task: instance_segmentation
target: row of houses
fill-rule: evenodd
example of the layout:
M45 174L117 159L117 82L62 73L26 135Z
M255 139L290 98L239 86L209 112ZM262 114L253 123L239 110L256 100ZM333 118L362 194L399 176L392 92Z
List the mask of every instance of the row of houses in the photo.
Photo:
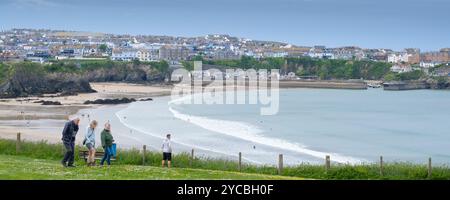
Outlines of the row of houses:
M112 51L111 59L119 61L130 61L134 60L145 61L170 60L175 60L177 61L186 60L193 56L193 50L185 46L173 45L165 45L161 46L155 46L135 48L119 48Z
M203 37L184 37L132 35L121 35L94 33L62 31L23 29L14 29L9 31L0 32L0 59L5 60L25 59L42 62L51 57L56 59L109 58L113 60L128 61L132 60L149 61L164 60L173 61L188 60L195 56L201 56L205 59L217 60L230 59L238 59L242 56L250 56L255 58L276 57L307 57L324 59L367 60L389 62L397 66L403 66L410 65L428 68L444 63L450 62L449 48L434 52L420 52L420 49L410 48L399 52L395 52L389 49L365 49L355 46L349 46L334 48L319 45L311 47L298 46L284 43L267 41L260 41L223 35L207 35Z
M387 61L391 63L403 63L416 64L425 63L425 65L429 65L431 63L446 63L450 62L450 49L448 48L444 48L439 51L431 52L427 52L421 53L419 49L405 49L405 51L399 52L394 52L389 54L388 57Z

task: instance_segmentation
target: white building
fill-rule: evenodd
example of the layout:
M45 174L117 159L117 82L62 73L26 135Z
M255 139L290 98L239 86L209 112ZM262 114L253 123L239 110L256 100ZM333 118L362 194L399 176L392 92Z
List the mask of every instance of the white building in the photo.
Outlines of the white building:
M334 59L335 57L334 53L328 49L325 48L325 46L314 46L313 49L312 47L308 53L308 56L312 58L321 58L319 59L325 58L330 59Z
M410 55L405 52L401 52L403 53L393 53L388 55L388 62L393 63L399 63L403 62L407 63L408 61L408 59Z
M113 50L111 58L111 60L122 61L131 61L137 59L137 54L136 56L137 51L136 50L128 49L126 50Z
M437 65L441 64L442 63L434 62L422 62L424 61L420 62L420 67L423 68L431 68L436 66Z
M112 53L111 59L113 60L122 61L127 61L138 60L144 62L152 61L156 61L159 60L159 50L157 49L114 49Z
M263 53L264 57L276 57L274 58L287 57L288 55L288 53L286 52L265 52Z
M391 71L398 73L410 72L414 69L409 65L394 65L391 67Z
M138 59L140 61L148 61L152 60L150 58L150 52L144 49L143 49L136 51L136 55L135 53L136 59Z

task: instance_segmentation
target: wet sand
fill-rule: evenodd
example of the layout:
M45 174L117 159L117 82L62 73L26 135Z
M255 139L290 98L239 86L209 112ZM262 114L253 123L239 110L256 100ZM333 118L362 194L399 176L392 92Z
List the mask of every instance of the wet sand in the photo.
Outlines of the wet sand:
M169 95L171 91L171 86L155 85L151 86L147 85L120 83L91 83L92 88L98 92L96 93L80 94L72 96L64 96L46 95L43 97L32 97L8 99L0 99L0 138L11 139L15 139L17 132L21 132L23 139L27 140L38 141L45 140L49 142L60 142L61 135L60 134L65 121L71 116L76 115L81 109L94 109L103 105L88 105L82 104L88 100L119 98L127 97L128 98L149 98L159 96ZM34 102L42 100L47 101L58 101L63 105L43 105Z

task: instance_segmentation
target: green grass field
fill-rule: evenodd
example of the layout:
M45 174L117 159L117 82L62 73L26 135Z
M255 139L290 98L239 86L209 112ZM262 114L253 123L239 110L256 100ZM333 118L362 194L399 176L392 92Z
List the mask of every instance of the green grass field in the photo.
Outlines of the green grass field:
M380 174L380 166L376 163L367 163L360 165L351 165L332 163L328 172L323 165L315 165L301 162L297 165L284 167L281 176L277 176L278 172L276 166L266 165L256 165L248 163L243 164L241 173L238 173L238 161L201 157L195 157L191 166L189 153L181 153L173 155L173 168L169 170L160 168L162 156L160 152L147 152L145 158L145 167L142 161L143 156L142 152L136 149L125 150L119 148L117 153L118 157L110 169L93 169L85 167L84 161L78 157L78 150L86 148L76 146L76 164L81 167L74 169L64 169L59 164L64 152L62 144L49 144L45 142L33 142L21 141L20 152L16 152L16 141L0 139L0 179L78 179L88 178L80 174L91 174L90 178L97 179L287 179L298 178L336 180L346 180L350 179L365 180L425 180L429 179L440 180L450 180L450 168L446 165L433 165L431 177L428 177L428 171L425 161L422 165L404 162L385 163L383 175ZM136 175L130 171L134 170L144 173Z
M57 161L51 160L37 159L21 156L14 156L0 155L0 179L27 180L41 179L62 180L95 179L96 180L114 180L118 179L123 180L145 180L174 179L191 180L214 179L251 180L297 180L301 178L255 174L232 172L227 172L215 170L209 170L182 168L171 168L173 169L149 166L125 165L114 165L110 167L88 167L84 165L80 165L74 168L65 168Z

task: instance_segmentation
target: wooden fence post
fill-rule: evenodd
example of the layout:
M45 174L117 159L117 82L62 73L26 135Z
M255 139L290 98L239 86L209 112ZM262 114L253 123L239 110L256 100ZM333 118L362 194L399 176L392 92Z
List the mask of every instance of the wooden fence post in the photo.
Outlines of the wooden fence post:
M428 162L428 178L431 179L432 175L432 161L431 157L429 157Z
M325 160L325 168L327 172L329 171L331 163L330 158L330 156L328 155L326 155Z
M238 165L239 163L238 169L240 173L242 169L242 154L243 153L239 152L239 162Z
M194 158L194 149L191 150L191 155L190 159L189 166L192 167Z
M17 133L16 146L16 154L20 153L21 147L21 133L19 133L21 132Z
M142 164L145 165L146 153L146 145L143 145L143 151Z
M283 170L283 154L279 154L278 165L278 174L281 175Z
M383 163L384 165L383 160L383 156L380 156L380 176L383 176L384 174L384 168Z

